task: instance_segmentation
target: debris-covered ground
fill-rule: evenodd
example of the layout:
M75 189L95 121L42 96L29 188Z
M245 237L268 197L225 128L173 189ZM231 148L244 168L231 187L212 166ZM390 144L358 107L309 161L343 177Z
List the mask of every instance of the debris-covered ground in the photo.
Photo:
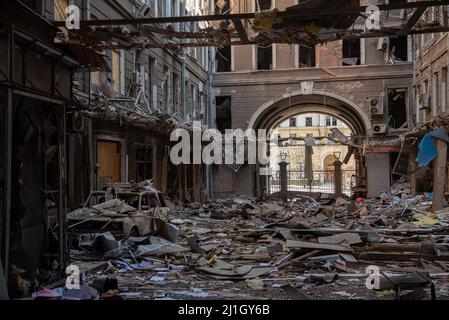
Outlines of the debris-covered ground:
M303 196L293 199L286 204L273 200L260 201L244 199L230 199L191 205L181 208L172 205L167 224L170 228L170 237L152 236L118 238L108 232L80 236L78 247L71 250L71 263L86 272L82 289L74 295L67 289L54 285L34 294L34 297L105 299L306 299L431 299L433 288L436 299L449 299L449 209L431 214L431 200L424 195L408 195L401 184L390 193L385 193L374 199L322 199Z

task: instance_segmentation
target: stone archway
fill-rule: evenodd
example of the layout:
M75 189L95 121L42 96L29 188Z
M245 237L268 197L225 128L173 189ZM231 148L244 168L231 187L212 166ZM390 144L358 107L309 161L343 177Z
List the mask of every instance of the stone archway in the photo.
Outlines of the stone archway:
M248 124L248 128L256 130L261 129L272 130L288 119L297 115L315 113L325 114L337 118L346 124L355 136L356 141L360 143L364 138L372 133L371 126L371 122L366 112L359 106L346 98L337 95L332 93L321 91L314 91L310 94L305 94L301 91L294 91L274 98L260 106L252 116ZM268 190L269 181L269 177L261 175L254 182L254 189L258 195L262 195L264 190ZM357 161L356 169L360 173L362 169L362 161ZM255 172L259 172L260 167L256 165Z
M329 92L321 91L313 91L312 94L305 94L301 91L294 91L277 97L265 103L258 108L249 121L248 128L253 129L270 129L275 127L280 123L291 116L303 113L322 113L331 115L345 122L356 135L367 135L371 134L371 122L368 116L361 107L344 97Z

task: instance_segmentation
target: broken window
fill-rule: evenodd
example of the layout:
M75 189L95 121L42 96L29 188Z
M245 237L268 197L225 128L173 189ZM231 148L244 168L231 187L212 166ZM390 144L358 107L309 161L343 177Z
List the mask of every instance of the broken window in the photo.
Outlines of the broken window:
M266 47L258 46L257 49L257 70L270 70L272 69L273 57L272 47L271 45Z
M232 60L231 53L231 46L226 46L216 51L216 72L228 72L232 71L231 68L231 58Z
M256 11L263 11L270 10L272 5L272 1L270 0L255 0L255 7Z
M390 127L394 129L407 128L407 111L406 107L407 89L405 88L395 88L388 90L388 122Z
M349 66L360 65L361 61L360 46L360 39L351 39L347 40L343 40L342 57L342 62L344 66Z
M153 174L153 148L149 146L141 146L136 149L136 181L143 181L152 178Z
M297 126L297 122L296 120L298 119L294 118L291 118L289 121L290 128L291 127L295 127Z
M392 61L408 61L408 40L407 36L399 36L401 37L390 38L389 41L389 53L391 58L395 60Z
M217 129L224 134L226 129L232 129L232 124L231 101L231 96L220 96L216 97L216 117Z
M299 65L298 63L299 68L310 67L314 67L316 66L316 62L315 47L311 47L302 45L299 45Z
M313 125L313 118L311 117L307 117L305 118L306 122L306 127L312 127Z

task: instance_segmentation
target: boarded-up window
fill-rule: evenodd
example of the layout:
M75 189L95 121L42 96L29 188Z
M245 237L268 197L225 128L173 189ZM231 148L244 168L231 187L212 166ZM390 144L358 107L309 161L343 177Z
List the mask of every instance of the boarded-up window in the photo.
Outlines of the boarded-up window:
M316 65L316 60L315 47L311 47L302 45L299 45L298 51L299 57L299 63L298 61L299 68L310 67L315 67Z
M68 8L69 2L68 0L54 0L54 19L57 21L62 21L66 20L67 16L66 10L67 6Z
M265 47L259 46L257 48L257 70L270 70L272 69L273 59L273 51L272 46Z
M170 106L169 95L170 87L169 89L170 79L170 72L168 67L164 65L163 70L162 89L162 93L163 103L164 109L168 112L170 112Z
M120 143L114 142L100 141L102 142L98 142L98 153L99 173L100 179L105 182L121 182L121 158Z

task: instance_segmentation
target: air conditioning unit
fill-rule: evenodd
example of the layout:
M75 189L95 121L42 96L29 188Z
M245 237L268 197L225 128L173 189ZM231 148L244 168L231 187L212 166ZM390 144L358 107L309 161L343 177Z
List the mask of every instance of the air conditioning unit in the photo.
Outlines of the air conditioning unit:
M387 125L385 124L377 124L373 125L373 133L376 134L385 134L387 131Z
M379 116L383 116L384 115L384 111L385 97L384 93L382 93L379 95L380 96L369 100L369 107L370 115L373 117Z
M378 45L377 49L380 51L385 52L388 50L389 46L389 38L385 37L381 38L379 38Z
M67 127L67 131L71 132L75 132L79 133L84 131L84 116L77 111L69 111L71 112L67 112L67 121L66 123Z

